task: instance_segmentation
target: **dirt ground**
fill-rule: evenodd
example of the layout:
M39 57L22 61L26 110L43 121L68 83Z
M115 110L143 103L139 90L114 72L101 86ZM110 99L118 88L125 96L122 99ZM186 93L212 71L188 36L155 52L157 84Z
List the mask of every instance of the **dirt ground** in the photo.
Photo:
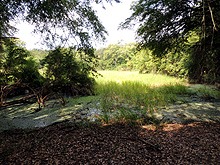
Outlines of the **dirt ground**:
M125 124L116 124L100 126L95 125L85 128L81 128L76 125L64 123L56 124L46 127L28 131L21 130L5 131L0 134L0 164L85 164L169 164L220 164L220 123L215 123L195 122L186 125L180 124L167 124L163 127L156 129L153 125L131 127Z

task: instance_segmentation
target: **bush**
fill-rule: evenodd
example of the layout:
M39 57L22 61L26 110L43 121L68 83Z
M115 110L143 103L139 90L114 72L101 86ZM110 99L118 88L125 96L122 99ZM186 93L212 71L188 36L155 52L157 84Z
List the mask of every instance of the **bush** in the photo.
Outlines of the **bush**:
M18 77L23 83L27 83L28 84L32 87L36 88L37 87L41 87L44 83L45 79L40 75L38 68L38 64L32 59L27 59L29 60L26 60L25 64L20 67L21 71L19 75L18 76Z
M12 84L19 81L19 82L27 84L32 87L38 87L42 85L43 81L44 81L42 76L40 75L36 62L29 58L30 54L29 51L19 45L18 41L11 40L7 40L4 44L3 49L1 55L2 55L1 62L1 74L0 85L3 85Z
M154 55L152 55L152 51L151 51L147 49L145 50L141 50L141 51L137 53L138 64L139 72L142 73L162 73L167 75L172 76L183 78L185 78L188 76L189 54L183 52L173 53L175 52L170 52L165 55L162 57L158 57Z
M137 53L138 66L140 74L141 73L155 73L159 71L160 63L160 59L152 55L152 52L148 49L144 50L142 50Z
M188 75L188 66L189 54L181 52L176 53L172 52L170 52L165 55L165 56L161 58L161 64L159 68L160 72L167 74L165 75L173 76L181 78L186 78Z
M49 52L49 53L45 58L43 61L45 63L46 69L46 77L50 85L53 89L54 91L59 92L65 93L69 95L88 95L93 94L93 89L95 81L94 78L89 77L89 76L91 72L95 72L93 66L94 60L93 62L91 56L87 58L82 58L86 56L84 52L82 51L74 51L70 48L63 48L59 47L54 50Z

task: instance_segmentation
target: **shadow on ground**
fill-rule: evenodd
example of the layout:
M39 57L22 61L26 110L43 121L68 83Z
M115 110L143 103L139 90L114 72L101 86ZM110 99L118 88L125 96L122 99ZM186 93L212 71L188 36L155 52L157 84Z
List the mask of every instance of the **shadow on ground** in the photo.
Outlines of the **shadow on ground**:
M100 110L96 109L96 107L92 104L90 103L96 103L94 95L89 97L84 97L77 99L67 99L70 101L64 106L63 107L60 103L59 105L59 100L52 100L47 102L47 106L43 108L40 110L37 108L39 107L38 103L30 104L19 104L11 106L9 106L0 110L0 132L4 131L5 130L21 128L22 129L29 129L39 127L44 127L50 125L54 123L61 122L66 120L75 122L80 121L86 119L90 119L91 121L95 114L100 114Z
M47 107L42 108L39 112L37 103L24 105L24 104L9 106L5 108L0 110L0 132L5 130L21 128L22 129L29 129L39 127L44 127L50 125L54 123L65 121L76 122L84 121L85 120L94 121L102 112L99 99L97 96L90 96L88 97L83 97L76 99L71 98L67 100L67 105L63 106L59 104L59 100L52 100L47 102ZM173 104L157 111L154 114L157 119L172 123L188 123L194 121L216 122L220 122L220 101L215 99L211 100L206 100L202 99L197 95L192 95L190 96L182 96ZM197 90L197 85L192 88Z

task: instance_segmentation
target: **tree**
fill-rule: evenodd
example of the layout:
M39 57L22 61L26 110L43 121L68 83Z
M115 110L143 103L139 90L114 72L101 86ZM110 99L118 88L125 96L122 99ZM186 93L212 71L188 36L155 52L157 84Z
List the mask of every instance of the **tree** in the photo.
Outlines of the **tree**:
M82 51L74 51L73 49L69 48L63 48L59 47L54 50L49 52L49 53L43 60L46 66L46 76L48 80L50 90L52 87L52 91L58 92L65 93L69 95L89 95L93 93L94 81L95 83L94 78L91 78L90 72L94 72L94 66L90 66L95 63L92 58L82 58L86 56L86 54Z
M93 3L114 2L121 2L118 0L39 0L0 0L0 65L1 105L11 105L3 102L3 98L7 96L8 92L17 88L17 84L24 85L30 89L33 94L32 95L37 97L39 105L44 102L48 95L55 92L68 92L74 95L91 94L95 80L89 77L90 73L95 73L95 60L94 51L92 47L92 41L103 41L107 33L104 27L101 23L92 7ZM35 26L34 33L41 33L44 43L56 49L50 52L45 58L44 62L46 66L47 72L46 72L48 83L40 84L44 80L38 71L38 67L33 59L26 60L29 53L28 51L21 47L16 46L16 44L13 40L16 29L11 25L21 20L26 21ZM72 48L62 48L67 45ZM8 82L12 83L12 86L7 84ZM39 85L42 89L36 89ZM77 60L76 56L80 56ZM6 44L6 51L4 48ZM19 99L16 103L21 101Z
M26 90L29 94L30 89L41 87L44 82L44 78L40 75L37 63L31 58L30 53L29 51L22 47L22 43L17 39L10 39L8 38L1 42L2 49L0 53L0 106L6 106L14 104L23 103L28 103L27 99L29 99L33 97L35 95L31 95L18 100L15 100L7 102L4 101L6 97L24 94Z
M186 42L188 37L191 32L196 32L199 36L199 41L191 46L193 49L191 59L190 77L199 82L205 81L209 82L220 81L220 57L219 59L220 50L219 46L220 42L220 35L219 31L220 21L220 0L148 0L139 0L133 3L131 9L134 13L121 24L121 28L129 28L137 26L137 38L140 48L148 48L154 52L152 53L158 56L162 56L170 51L184 51L186 47Z
M53 46L56 43L61 46L65 45L69 40L72 45L70 46L75 46L87 48L91 48L91 43L92 39L97 41L98 40L102 41L105 40L105 34L107 33L104 27L99 20L95 12L92 8L92 2L101 3L103 0L9 0L11 1L0 0L0 38L2 38L14 35L15 29L10 23L15 22L18 20L22 20L34 25L35 27L34 32L42 34L42 38L49 44ZM110 2L114 1L119 2L119 0L106 0L106 2Z
M99 62L99 69L106 70L115 70L113 69L125 70L129 69L130 70L134 69L135 62L134 58L136 53L136 44L134 43L130 43L122 45L120 42L117 44L112 44L105 48L100 49L95 52L96 56L100 59Z
M0 76L1 74L0 81L0 85L2 86L18 82L24 83L28 84L33 87L38 87L42 85L43 79L38 70L38 66L36 62L30 57L30 55L29 51L24 48L20 45L20 41L16 39L16 40L9 39L2 43L3 47L3 49L2 53L0 53L1 57L0 62Z

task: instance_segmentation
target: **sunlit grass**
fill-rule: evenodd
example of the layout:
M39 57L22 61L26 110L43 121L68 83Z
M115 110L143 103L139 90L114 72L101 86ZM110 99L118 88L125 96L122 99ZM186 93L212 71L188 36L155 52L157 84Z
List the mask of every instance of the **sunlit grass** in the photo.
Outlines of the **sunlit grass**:
M99 71L100 74L104 76L100 77L99 76L96 80L99 84L99 82L103 82L114 81L120 83L124 81L137 81L147 85L154 86L159 86L163 85L180 83L182 84L187 83L182 80L174 77L158 74L139 74L138 72L134 72L116 71Z
M153 112L165 107L176 100L176 96L188 93L187 87L183 86L184 82L176 78L163 75L147 74L140 74L137 72L126 72L108 71L99 72L104 76L97 79L96 95L101 97L101 105L103 110L103 114L102 118L105 122L109 122L109 117L110 119L113 115L115 119L124 120L135 121L150 115L153 116Z

